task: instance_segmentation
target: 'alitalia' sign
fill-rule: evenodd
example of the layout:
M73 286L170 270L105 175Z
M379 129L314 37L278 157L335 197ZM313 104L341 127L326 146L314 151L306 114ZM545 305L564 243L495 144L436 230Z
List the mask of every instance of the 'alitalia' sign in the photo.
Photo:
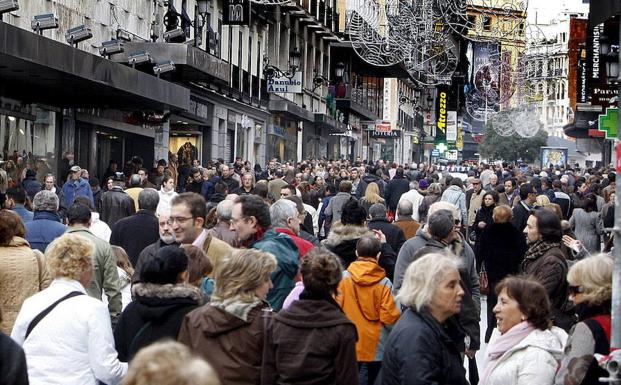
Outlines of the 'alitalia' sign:
M284 76L280 77L267 77L267 93L302 93L302 71L297 71L293 77L289 78Z

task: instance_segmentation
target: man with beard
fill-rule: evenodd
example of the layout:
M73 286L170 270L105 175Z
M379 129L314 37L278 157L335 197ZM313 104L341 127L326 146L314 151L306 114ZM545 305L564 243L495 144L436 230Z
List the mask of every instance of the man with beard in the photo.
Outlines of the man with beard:
M165 212L160 213L158 218L159 234L159 239L155 242L149 245L143 249L138 258L135 268L135 273L132 279L133 283L139 282L141 281L139 273L143 264L148 260L154 257L159 249L165 246L174 245L178 246L179 244L176 240L175 235L169 222L170 216L170 212L163 211Z

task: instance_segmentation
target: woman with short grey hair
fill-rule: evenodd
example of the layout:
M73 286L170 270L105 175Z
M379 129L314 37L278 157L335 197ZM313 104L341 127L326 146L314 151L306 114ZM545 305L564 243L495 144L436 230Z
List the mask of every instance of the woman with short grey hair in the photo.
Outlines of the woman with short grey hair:
M403 285L395 299L406 308L387 340L379 380L375 383L383 385L429 384L434 383L441 384L464 385L468 384L460 354L457 347L458 339L463 339L464 335L457 330L457 323L451 318L459 313L464 292L460 285L459 264L458 258L450 254L432 253L424 256L411 263L404 275Z

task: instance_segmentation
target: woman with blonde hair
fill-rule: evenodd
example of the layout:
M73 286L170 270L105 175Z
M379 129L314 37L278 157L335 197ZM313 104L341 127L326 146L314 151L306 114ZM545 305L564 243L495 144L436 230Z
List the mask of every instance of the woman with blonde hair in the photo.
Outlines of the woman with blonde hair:
M562 385L597 384L605 384L598 379L609 376L605 370L600 368L593 354L609 355L610 349L612 280L614 260L608 255L600 254L586 258L574 264L570 269L567 276L569 284L569 299L575 304L580 322L576 324L570 333L559 370L556 375L555 384Z
M384 199L380 195L380 190L378 184L374 182L372 182L367 185L364 196L360 200L360 205L368 212L370 208L373 204L378 203L386 204Z
M263 341L263 329L262 312L269 309L269 305L266 301L268 291L272 288L271 275L277 266L277 260L272 254L254 249L233 250L215 267L215 288L211 298L211 302L191 312L185 317L177 340L188 346L192 352L201 356L213 365L223 385L232 384L259 384Z
M541 194L536 197L536 201L534 205L536 207L546 207L550 205L550 200L547 195Z
M406 309L392 330L386 342L380 375L375 384L382 385L434 384L468 385L462 359L457 347L460 337L463 342L463 335L458 330L458 325L450 318L460 312L464 291L460 285L459 262L458 258L448 254L430 253L412 262L405 272L402 285L396 300Z
M220 385L217 375L211 366L201 358L192 355L189 349L183 344L173 341L161 341L153 344L140 350L133 359L123 385Z
M119 361L115 350L109 313L106 305L101 301L86 295L85 287L89 287L93 274L93 266L92 257L94 246L87 238L76 234L66 233L51 243L47 250L48 266L54 279L49 287L27 299L22 306L14 326L11 336L24 350L28 364L29 379L31 384L64 384L91 385L99 381L108 384L118 384L127 372L127 364Z
M0 331L6 334L10 334L16 317L25 299L48 287L51 281L46 265L44 256L40 251L30 248L28 241L24 238L26 231L22 221L18 214L10 210L0 210L0 305L4 316L0 324Z
M111 247L117 259L117 270L119 277L119 282L122 298L122 309L124 310L128 304L132 301L131 294L131 280L134 274L134 269L125 250L121 246L111 245ZM107 300L107 296L102 293L102 300Z

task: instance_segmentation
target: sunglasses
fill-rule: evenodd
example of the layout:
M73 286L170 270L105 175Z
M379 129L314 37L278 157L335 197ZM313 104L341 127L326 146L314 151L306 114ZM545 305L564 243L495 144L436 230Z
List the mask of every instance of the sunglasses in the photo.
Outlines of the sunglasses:
M570 294L574 296L578 294L583 293L584 290L583 289L581 286L571 286L571 284L568 288Z

